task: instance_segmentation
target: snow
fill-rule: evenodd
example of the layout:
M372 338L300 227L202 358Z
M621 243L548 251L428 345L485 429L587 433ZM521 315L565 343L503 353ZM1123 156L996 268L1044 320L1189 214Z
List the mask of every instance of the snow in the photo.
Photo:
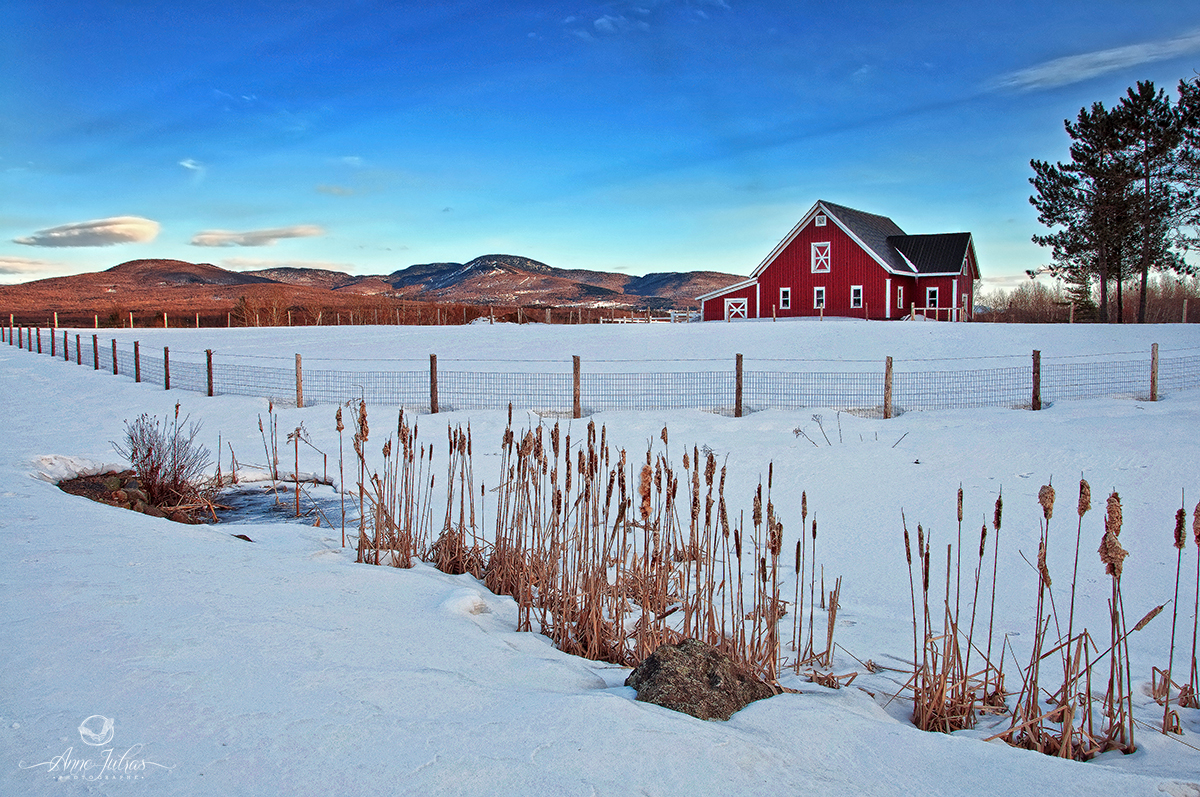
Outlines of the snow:
M0 345L0 411L8 419L0 452L0 580L5 608L0 649L0 794L524 794L1058 794L1199 795L1200 710L1180 710L1183 738L1158 734L1162 711L1148 695L1151 668L1167 665L1171 606L1133 638L1132 647L1138 751L1076 764L982 740L1007 724L943 736L914 729L902 698L885 705L904 675L886 670L870 675L852 656L903 669L913 654L900 516L929 530L935 551L956 537L955 493L961 483L965 496L964 551L970 551L1001 487L1004 499L997 626L1021 658L1032 629L1037 577L1021 558L1037 555L1039 487L1052 478L1059 493L1048 561L1058 591L1069 579L1075 527L1075 487L1082 474L1092 485L1094 506L1115 488L1124 504L1125 602L1131 620L1173 597L1173 516L1185 491L1188 513L1200 495L1200 389L1167 394L1158 402L1110 399L1058 403L1040 412L999 409L911 412L887 421L814 408L801 412L763 411L738 419L695 411L598 413L612 443L638 457L666 424L674 453L707 445L728 465L730 512L748 511L754 487L774 462L774 499L789 551L799 531L801 491L821 524L817 555L828 579L843 576L834 673L860 673L851 686L834 692L790 675L781 683L801 691L752 704L726 723L702 721L634 700L623 669L562 654L539 634L515 632L516 606L467 576L449 576L422 564L410 570L356 565L337 528L282 522L193 527L123 511L60 492L52 481L121 464L110 443L139 414L190 413L209 449L232 445L240 463L264 460L257 418L267 416L266 400L162 389ZM1179 325L1132 327L871 323L830 320L806 323L450 327L104 331L101 336L171 347L173 361L207 349L286 368L297 351L315 368L417 368L432 352L464 369L566 371L572 354L611 370L707 370L745 351L748 366L804 370L871 370L893 355L898 370L948 370L1028 363L1030 354L1147 357L1152 342L1166 355L1200 347L1200 328ZM444 444L443 424L472 424L477 480L494 487L506 412L482 411L418 417L422 440ZM1076 618L1104 638L1108 581L1096 556L1103 511L1095 508L1084 519ZM281 437L302 422L336 478L338 442L331 407L277 408ZM1189 653L1196 551L1190 543L1185 553L1176 671ZM115 721L108 746L87 746L78 728L95 715ZM371 406L371 454L376 457L395 410ZM302 446L300 471L322 472L320 456ZM812 416L821 414L828 446Z

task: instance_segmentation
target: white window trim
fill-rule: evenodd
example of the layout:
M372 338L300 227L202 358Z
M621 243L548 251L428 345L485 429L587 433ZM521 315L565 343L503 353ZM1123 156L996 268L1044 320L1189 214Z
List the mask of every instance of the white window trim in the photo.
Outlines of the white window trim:
M863 305L863 285L852 285L850 291L850 305L852 309L861 309ZM857 290L857 303L855 300L855 293Z
M904 304L903 300L904 294L904 290L903 285L897 285L897 295L896 302L898 311L902 312L904 308Z
M781 287L779 290L779 309L784 310L791 309L790 299L791 299L791 287Z
M925 295L926 307L931 308L937 308L939 304L940 295L938 287L930 286L926 288ZM932 302L929 300L932 296Z
M815 227L822 227L826 226L827 217L823 214L818 214L815 218Z
M826 302L826 290L824 286L814 286L813 303L813 309L815 310L824 309Z
M811 245L811 273L828 273L831 269L831 242L813 242ZM818 264L824 262L824 268ZM820 254L823 250L823 256Z

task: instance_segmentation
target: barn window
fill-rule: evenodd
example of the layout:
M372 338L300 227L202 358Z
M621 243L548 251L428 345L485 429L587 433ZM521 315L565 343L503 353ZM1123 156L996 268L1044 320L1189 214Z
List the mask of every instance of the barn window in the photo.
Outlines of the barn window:
M938 287L928 287L926 290L926 307L933 308L937 308L939 305Z
M851 286L850 303L852 308L862 308L863 298L863 290L861 285Z
M820 227L824 227L826 224L826 216L822 214L818 214L815 218L815 226Z
M814 301L813 308L818 310L825 308L825 287L814 287Z
M904 305L903 298L903 286L897 286L896 300L897 308L903 310Z
M830 242L823 242L817 243L815 242L811 244L811 271L815 273L818 272L830 272Z
M779 308L782 310L790 309L791 289L787 287L779 289Z

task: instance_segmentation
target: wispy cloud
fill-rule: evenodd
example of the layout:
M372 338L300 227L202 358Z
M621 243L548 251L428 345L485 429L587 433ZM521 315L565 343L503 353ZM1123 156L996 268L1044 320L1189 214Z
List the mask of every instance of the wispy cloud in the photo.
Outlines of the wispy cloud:
M1075 83L1108 73L1148 63L1165 60L1200 51L1200 28L1175 37L1059 58L1001 76L992 82L994 88L1028 91L1047 89Z
M316 192L334 196L350 196L355 194L356 192L353 188L336 185L321 184L316 187Z
M30 258L0 255L0 276L19 275L31 274L51 269L58 265L49 261Z
M178 165L190 171L199 172L204 172L204 166L200 163L191 158L187 158L178 162Z
M222 260L220 265L224 268L237 271L258 270L273 268L301 268L318 269L347 272L354 268L353 264L327 261L281 260L246 258L228 258Z
M153 240L161 229L159 223L145 218L133 216L122 216L67 224L38 231L30 236L13 239L18 244L43 247L83 247L106 246L124 243L141 243Z
M197 233L190 241L191 245L211 247L246 246L269 246L282 239L320 236L324 234L323 228L315 225L295 225L287 227L265 229L240 232L221 230L208 230Z

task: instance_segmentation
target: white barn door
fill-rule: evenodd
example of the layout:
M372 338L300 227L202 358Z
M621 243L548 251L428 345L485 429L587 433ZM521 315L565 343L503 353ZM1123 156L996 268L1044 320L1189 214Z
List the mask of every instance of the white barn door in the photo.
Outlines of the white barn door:
M748 318L748 300L745 298L731 298L725 300L725 320L728 321L739 318L744 319Z

